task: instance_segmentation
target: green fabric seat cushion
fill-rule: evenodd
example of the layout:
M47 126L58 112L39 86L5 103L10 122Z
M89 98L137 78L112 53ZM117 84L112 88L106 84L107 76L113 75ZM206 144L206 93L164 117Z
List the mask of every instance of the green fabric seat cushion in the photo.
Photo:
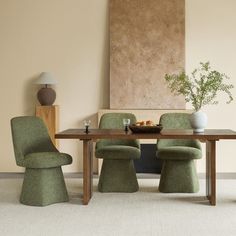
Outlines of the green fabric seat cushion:
M57 152L35 152L37 153L32 153L25 155L23 163L23 166L29 168L49 168L58 167L63 165L67 165L72 163L72 158L69 154Z
M202 156L202 151L197 148L190 147L184 146L167 146L169 147L164 147L158 150L157 154L158 158L165 160L185 160L200 159Z
M95 155L97 158L108 159L115 159L119 160L126 159L139 159L141 154L139 149L135 147L128 146L122 145L108 145L110 146L105 146L96 150Z

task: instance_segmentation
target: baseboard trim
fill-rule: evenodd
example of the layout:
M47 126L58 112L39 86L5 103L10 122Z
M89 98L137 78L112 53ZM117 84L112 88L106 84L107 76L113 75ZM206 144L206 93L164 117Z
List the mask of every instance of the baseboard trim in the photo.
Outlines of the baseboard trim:
M22 178L24 177L24 173L14 172L1 172L0 174L0 178L10 179L13 178ZM236 173L232 172L226 172L228 173L221 172L216 174L218 180L219 179L236 179ZM138 173L137 176L138 179L158 179L160 178L160 174L154 174ZM83 174L81 173L64 173L64 177L67 178L83 178ZM199 180L200 179L205 179L205 173L198 173ZM94 174L94 179L98 178L98 174Z
M1 172L0 174L0 178L22 178L24 177L24 173L14 172ZM64 177L67 178L83 178L83 174L81 173L64 173ZM95 179L97 175L95 173L94 175Z
M227 173L219 172L221 173L216 173L216 178L219 179L236 179L236 173L232 172L231 174L231 172ZM144 179L153 179L151 178L157 179L155 178L159 179L160 178L160 174L142 174L138 173L137 176L137 178ZM206 178L206 174L204 173L198 173L199 180L200 179L204 179Z

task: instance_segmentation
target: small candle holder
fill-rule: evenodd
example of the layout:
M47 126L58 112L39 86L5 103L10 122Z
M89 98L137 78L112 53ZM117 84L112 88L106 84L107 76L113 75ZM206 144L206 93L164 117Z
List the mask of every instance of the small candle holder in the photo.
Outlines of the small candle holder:
M123 118L125 119L123 119L124 130L127 134L128 131L128 127L130 124L130 119Z
M84 120L85 131L84 131L87 135L89 132L89 127L91 123L91 121L89 120Z

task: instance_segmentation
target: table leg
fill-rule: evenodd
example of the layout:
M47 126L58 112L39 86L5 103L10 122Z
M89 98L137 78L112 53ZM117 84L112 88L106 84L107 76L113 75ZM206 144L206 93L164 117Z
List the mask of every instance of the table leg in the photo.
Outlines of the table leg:
M210 196L210 165L209 161L210 161L209 155L209 151L210 145L209 143L208 145L206 141L206 196L209 200Z
M92 185L93 177L93 169L92 164L93 162L92 157L93 155L92 150L93 144L91 140L83 140L83 204L86 205L88 204L92 196L92 191L93 183Z
M216 204L216 141L214 140L206 141L206 195L209 200L210 204L215 206Z

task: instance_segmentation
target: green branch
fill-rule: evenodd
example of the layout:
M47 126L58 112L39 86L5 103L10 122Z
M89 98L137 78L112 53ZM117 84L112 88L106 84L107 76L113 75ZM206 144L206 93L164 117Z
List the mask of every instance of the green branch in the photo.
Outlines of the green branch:
M186 75L184 71L178 74L174 74L170 75L166 74L165 78L171 91L178 95L183 94L186 102L190 102L196 111L200 110L204 105L214 104L218 104L218 101L215 100L219 92L225 92L229 99L226 103L229 103L234 99L230 90L235 87L231 84L227 84L223 82L225 79L229 79L229 77L217 71L211 69L209 62L204 63L200 62L200 67L194 70L191 74L191 76Z

